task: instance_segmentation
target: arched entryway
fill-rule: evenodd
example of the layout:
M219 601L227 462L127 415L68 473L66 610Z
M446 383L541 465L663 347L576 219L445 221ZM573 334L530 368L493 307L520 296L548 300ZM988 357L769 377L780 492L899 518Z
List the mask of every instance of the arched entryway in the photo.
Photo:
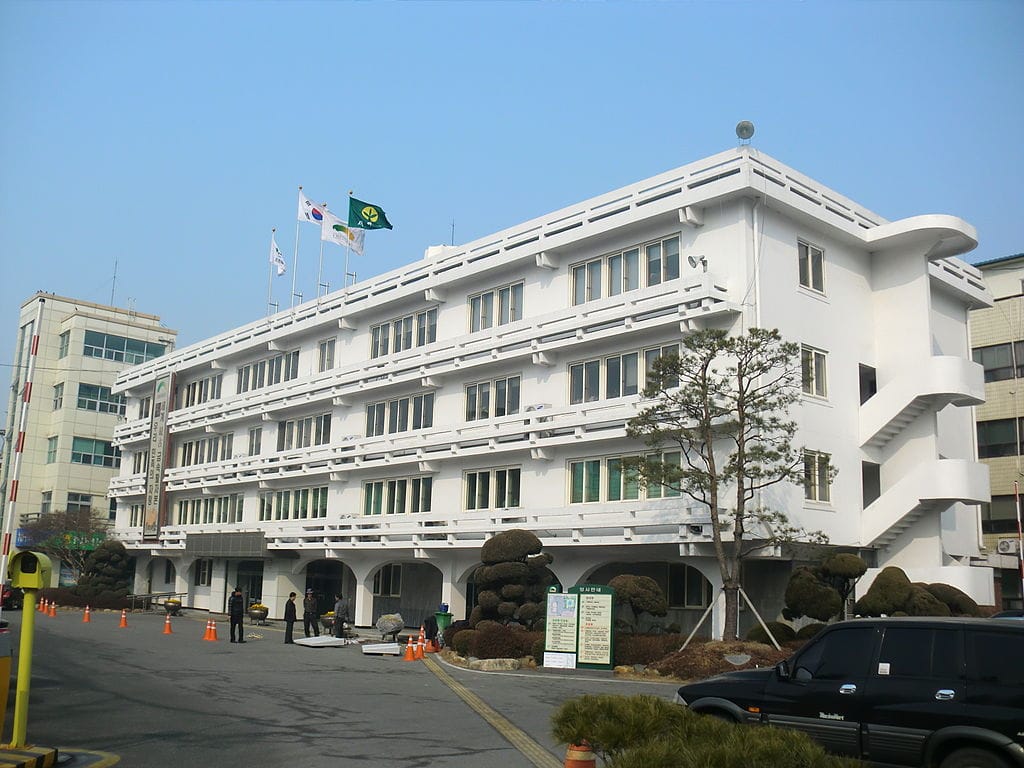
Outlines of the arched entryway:
M249 604L262 602L263 594L264 564L263 560L243 560L238 563L236 581L235 586L240 587L248 605Z
M404 562L395 562L382 565L373 572L370 582L373 601L373 622L383 614L400 613L407 626L418 626L439 610L442 590L442 573L434 566L426 563Z
M339 560L328 560L324 559L313 561L307 566L304 590L312 590L317 601L318 613L322 615L333 610L336 594L343 594L353 605L355 597L355 580L351 569Z

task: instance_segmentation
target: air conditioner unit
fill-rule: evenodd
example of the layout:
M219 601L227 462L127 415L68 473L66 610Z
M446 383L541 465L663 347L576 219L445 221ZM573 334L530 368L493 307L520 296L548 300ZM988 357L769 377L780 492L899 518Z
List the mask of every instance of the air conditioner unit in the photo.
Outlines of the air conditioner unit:
M535 404L526 406L525 412L532 412L544 410L552 407L551 404L544 403Z
M1012 539L1000 539L997 544L997 550L999 554L1017 554L1019 550L1019 541Z

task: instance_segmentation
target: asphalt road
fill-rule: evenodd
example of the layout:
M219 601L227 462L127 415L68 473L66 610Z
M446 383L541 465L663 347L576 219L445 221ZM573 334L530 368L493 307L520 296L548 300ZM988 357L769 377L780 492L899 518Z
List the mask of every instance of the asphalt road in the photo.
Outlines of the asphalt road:
M280 626L257 627L246 624L248 640L244 647L227 642L227 622L218 622L219 643L202 641L207 616L199 611L173 620L173 635L163 635L163 615L129 614L128 628L118 628L119 612L96 612L86 625L80 612L60 611L54 619L37 613L27 741L40 745L111 752L121 757L120 767L161 768L320 766L468 767L533 768L537 765L423 663L404 662L398 657L364 656L356 646L315 649L284 645ZM597 677L558 672L480 673L442 665L449 676L562 763L566 748L550 738L549 716L564 700L587 693L649 693L671 699L675 689L671 684L625 682L603 675ZM3 612L14 633L16 671L21 612ZM10 739L14 681L3 736Z

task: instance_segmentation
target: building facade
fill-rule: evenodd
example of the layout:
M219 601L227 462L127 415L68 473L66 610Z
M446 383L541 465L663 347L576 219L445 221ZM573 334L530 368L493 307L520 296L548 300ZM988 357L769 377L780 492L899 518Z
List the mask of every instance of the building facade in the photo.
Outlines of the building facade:
M1024 376L1024 253L977 264L994 299L994 306L971 312L970 327L974 360L984 367L986 402L977 409L978 456L990 469L992 502L982 506L982 529L987 561L994 570L996 582L996 604L1004 608L1024 608L1019 557L1018 512L1013 482L1022 483L1022 420L1024 396L1020 386Z
M2 479L4 491L1 502L5 520L9 512L16 517L11 528L48 512L68 510L90 510L105 520L114 518L115 502L108 498L109 484L118 471L120 453L113 440L115 428L125 417L125 397L111 391L118 373L128 367L151 360L173 348L177 332L161 326L159 316L39 292L21 305L8 409Z
M931 215L890 222L764 154L742 146L462 245L429 247L422 260L122 372L114 389L127 397L128 417L114 437L124 457L110 492L117 501L117 532L138 557L137 590L188 592L191 605L222 611L228 589L237 583L280 615L288 592L313 588L325 602L339 589L351 599L359 626L397 609L415 626L443 600L459 618L473 601L472 575L482 542L501 529L533 530L554 557L552 569L564 587L628 572L653 576L669 594L670 620L692 627L711 602L714 632L721 630L721 578L712 552L709 513L686 499L640 488L620 464L642 448L626 437L625 423L638 412L647 368L692 329L770 327L802 346L804 395L793 413L808 472L805 487L776 488L758 500L868 559L873 568L900 564L914 580L951 582L990 604L991 571L969 566L980 550L977 504L988 500L987 472L976 460L971 407L983 398L982 368L970 360L966 312L991 302L977 271L956 258L976 246L974 228L953 216ZM785 552L771 549L745 567L745 588L763 613L776 615L792 563ZM165 433L154 434L146 404L160 384L174 383ZM168 469L148 480L135 456L165 444ZM161 517L151 505L162 495Z

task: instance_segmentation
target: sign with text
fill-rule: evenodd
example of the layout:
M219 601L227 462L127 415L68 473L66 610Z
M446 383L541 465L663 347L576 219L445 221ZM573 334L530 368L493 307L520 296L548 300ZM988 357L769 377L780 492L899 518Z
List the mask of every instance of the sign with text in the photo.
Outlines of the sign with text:
M606 585L585 584L570 588L570 593L577 596L578 604L577 666L584 668L613 669L613 608L614 590Z
M155 381L151 407L151 418L149 456L146 480L143 539L157 539L163 521L163 511L165 500L163 474L167 461L168 431L167 427L168 415L172 405L174 374L169 374L159 378Z
M577 638L578 612L578 599L576 595L560 593L548 593L545 622L545 666L547 666L548 653L552 653L552 665L564 668L574 668ZM558 654L558 661L556 665L554 654Z

